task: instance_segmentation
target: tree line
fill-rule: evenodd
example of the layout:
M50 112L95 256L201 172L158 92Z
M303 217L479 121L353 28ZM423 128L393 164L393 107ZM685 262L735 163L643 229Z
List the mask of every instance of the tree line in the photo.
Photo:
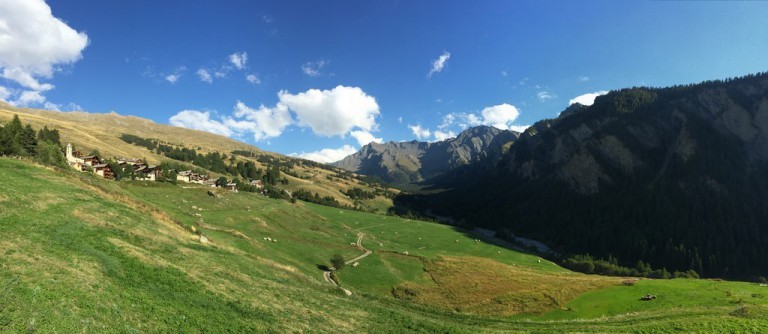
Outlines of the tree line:
M14 115L11 121L0 127L0 155L7 156L29 157L43 164L65 168L67 164L61 149L60 135L58 129L51 130L46 126L36 132L30 124L23 125L18 115Z

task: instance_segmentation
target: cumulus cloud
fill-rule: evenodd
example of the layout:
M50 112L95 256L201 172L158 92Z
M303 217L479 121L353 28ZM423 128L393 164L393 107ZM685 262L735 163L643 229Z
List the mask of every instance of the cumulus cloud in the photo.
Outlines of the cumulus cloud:
M483 118L480 124L490 125L500 129L508 129L510 124L518 118L519 112L515 106L505 103L503 104L484 108L481 112Z
M236 69L241 70L245 68L247 63L247 54L246 52L243 52L239 53L234 53L229 56L229 60L232 65L235 66Z
M579 103L583 105L589 106L593 104L596 97L599 96L607 94L610 91L599 91L597 92L584 94L576 97L570 100L569 101L569 105L571 105L575 103Z
M421 125L408 125L408 128L411 129L412 133L420 140L424 140L430 138L431 134L432 134L430 130L427 128L422 128Z
M261 105L257 108L250 107L238 100L232 114L220 117L214 117L208 111L184 110L171 117L169 121L172 125L206 131L227 136L240 136L251 133L257 142L269 138L280 136L285 128L293 124L310 128L316 134L323 136L344 136L349 133L361 146L370 142L381 142L383 138L376 138L371 132L377 129L375 119L379 114L378 105L373 97L369 96L358 87L349 87L339 86L331 90L323 90L311 89L303 93L293 94L283 91L278 92L278 101L273 108Z
M436 59L432 61L432 66L428 74L428 77L431 77L433 74L441 72L444 68L451 55L450 52L446 51Z
M57 66L71 64L82 58L82 52L90 42L86 33L78 32L59 19L53 16L51 9L43 0L6 0L0 2L0 68L2 68L2 77L16 82L22 86L37 91L46 91L52 89L53 85L39 82L39 78L48 79L52 78Z
M379 107L374 97L367 95L362 89L355 87L338 86L330 90L311 89L303 93L291 94L286 91L280 91L278 95L280 103L285 105L296 114L298 125L311 128L314 133L324 136L343 136L354 128L358 128L369 132L376 129L377 125L375 119L380 114Z
M202 68L200 68L196 73L202 82L212 83L212 77L210 73L206 69Z
M280 136L284 128L293 123L293 120L287 107L281 103L272 108L268 108L262 105L258 108L252 108L239 101L238 101L235 107L234 116L243 120L237 120L233 118L225 118L225 124L239 132L249 132L253 133L254 139L258 141L268 138Z
M308 62L302 65L301 68L303 73L311 77L317 77L322 75L321 71L324 67L330 63L330 61L322 60L312 62Z
M298 157L314 161L321 163L328 163L335 162L341 160L347 156L355 153L357 150L353 147L349 145L345 145L340 148L335 149L328 148L312 152L304 153L306 152L298 153L293 153L288 155Z
M436 130L435 132L434 130L434 137L436 141L440 141L451 138L456 137L456 135L453 131L449 131L445 132L440 130Z
M515 123L520 114L519 110L515 106L505 103L503 104L487 107L482 110L478 113L452 113L444 116L441 123L438 127L441 133L433 132L437 140L448 135L455 136L455 133L451 129L462 131L468 128L481 125L492 126L499 129L506 130L511 130L521 132L520 129L525 129L530 125L520 125Z
M207 111L187 110L183 110L170 118L170 124L175 126L204 131L226 136L230 136L234 133L228 126L217 120L211 119L211 114Z
M350 134L353 138L357 140L358 144L361 146L368 144L372 142L381 143L383 142L383 138L378 138L374 137L374 135L369 132L365 131L351 131Z
M246 76L246 80L251 83L255 85L257 85L261 83L261 80L254 74L250 74Z
M45 96L44 96L38 91L24 91L14 100L9 102L11 105L22 107L26 107L37 104L43 104L46 100Z

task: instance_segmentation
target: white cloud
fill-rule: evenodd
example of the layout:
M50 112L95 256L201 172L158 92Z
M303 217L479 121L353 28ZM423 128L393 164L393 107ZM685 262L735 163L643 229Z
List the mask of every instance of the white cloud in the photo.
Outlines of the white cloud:
M367 95L362 89L355 87L338 86L331 90L325 90L311 89L303 93L291 94L286 91L280 91L278 95L280 103L285 105L297 115L298 125L309 127L317 134L324 136L343 136L351 130L357 128L367 131L371 131L377 128L375 118L380 114L379 107L374 97Z
M436 59L432 61L432 66L428 74L428 77L431 77L433 74L441 72L444 68L451 55L450 52L446 51Z
M212 77L210 73L205 69L204 68L200 68L196 73L202 82L212 83Z
M90 42L86 33L78 32L59 19L54 17L50 7L42 0L5 0L0 2L0 68L2 68L2 77L16 82L22 86L37 91L46 91L52 89L54 85L38 82L39 78L50 79L57 70L57 66L71 64L82 58L82 52Z
M288 155L306 159L322 163L328 163L335 162L341 160L347 156L356 153L357 151L355 148L349 145L345 145L340 148L336 149L332 149L328 148L317 151L307 153L303 152L299 154L294 153Z
M227 70L226 69L222 69L214 72L214 76L217 78L225 78L227 74Z
M383 142L383 138L375 138L374 135L369 132L365 131L352 131L351 130L350 135L357 140L358 144L361 146L368 144L372 142L381 143Z
M175 84L179 79L181 75L176 74L172 74L165 77L165 80L171 83L171 84Z
M508 129L510 124L518 118L519 112L515 106L505 103L503 104L484 108L481 112L483 119L480 124L490 125L500 129Z
M408 125L408 127L419 140L424 140L430 138L431 134L431 131L427 128L422 128L421 125Z
M170 118L170 124L176 126L182 127L190 129L200 130L226 136L230 136L234 133L229 127L216 120L211 119L210 113L206 111L188 110L183 110Z
M577 79L579 79L579 81L584 82L588 81L591 79L587 76L581 76Z
M401 125L403 122L403 117L398 117L398 121Z
M251 83L257 85L261 83L261 80L254 74L250 74L246 76L246 80Z
M308 62L302 65L301 68L303 73L311 77L321 76L322 74L321 70L330 63L330 61L322 60L312 62Z
M503 69L500 73L502 77L507 77L508 75L507 71L504 70Z
M48 110L59 111L83 111L82 107L75 103L70 102L69 104L63 105L57 104L47 101L43 104L43 108Z
M247 63L247 54L246 52L243 52L239 53L234 53L229 56L229 60L231 64L235 66L238 70L241 70L245 68Z
M45 96L44 96L38 91L23 91L18 97L15 101L9 101L9 103L15 106L26 107L37 104L43 104L46 100Z
M279 136L282 132L284 128L293 123L293 120L289 111L285 105L279 103L273 108L268 108L262 105L257 109L252 108L239 101L238 101L235 107L234 116L245 120L236 120L232 118L226 118L224 124L234 129L238 132L252 132L256 141Z
M470 127L482 125L491 126L503 130L511 130L520 132L519 129L525 129L529 125L520 125L515 123L520 114L519 110L514 106L506 103L485 108L479 113L454 113L448 114L443 117L442 122L438 127L442 133L438 134L436 130L434 134L437 140L450 134L456 136L450 129L454 129L458 131L462 131Z
M575 103L579 103L586 106L589 106L593 104L596 97L599 96L604 95L608 93L608 91L599 91L597 92L584 94L576 97L570 100L569 101L569 105L571 105Z
M0 87L0 100L5 101L7 102L11 96L12 94L11 89L10 91L7 87L1 86Z
M556 98L556 95L555 95L550 92L546 91L541 91L537 93L537 95L538 99L542 102Z
M444 132L440 130L436 130L435 132L434 130L434 136L436 141L440 141L451 138L456 137L456 134L452 131L450 131Z
M295 95L282 90L278 94L279 100L272 109L263 105L253 109L238 100L231 115L214 119L208 111L184 110L171 117L169 121L172 125L201 130L228 136L240 136L251 133L256 141L279 136L287 126L295 124L308 127L316 134L324 136L344 136L348 133L361 144L373 141L381 142L383 138L376 138L370 133L378 128L374 118L379 115L378 105L373 97L369 96L359 88L339 86L331 90L322 90L312 89ZM296 121L292 115L296 114Z

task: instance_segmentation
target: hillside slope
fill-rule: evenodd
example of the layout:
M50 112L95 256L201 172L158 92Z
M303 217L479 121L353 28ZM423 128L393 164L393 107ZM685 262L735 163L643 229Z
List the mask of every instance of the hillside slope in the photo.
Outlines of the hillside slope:
M402 185L416 183L436 177L459 167L497 159L503 154L505 147L516 140L520 134L514 131L502 130L486 126L480 126L467 129L454 138L432 143L415 141L405 142L371 143L363 147L357 152L332 165L361 174L376 176L387 182Z
M422 205L439 206L442 211L466 222L539 239L563 252L617 257L631 268L639 259L672 270L694 270L708 276L751 278L768 275L764 254L768 253L768 103L768 75L760 74L737 79L659 89L637 88L615 91L597 98L593 106L576 108L556 119L539 122L526 131L503 158L499 167L492 176L474 175L479 181L468 183L452 192L420 198Z
M754 284L699 280L641 280L631 286L617 285L622 279L572 273L538 257L508 250L447 226L300 203L293 204L247 193L221 193L217 199L206 194L206 189L149 182L110 182L85 174L50 169L0 157L0 284L3 300L0 306L0 332L278 332L473 333L521 331L550 332L628 332L640 327L649 331L682 330L696 332L763 331L768 329L765 288ZM350 297L323 280L320 267L335 253L350 259L361 251L349 245L364 234L363 245L374 252L357 266L343 269L336 274L342 285L354 292ZM637 297L650 291L658 295L658 303L640 302Z
M331 196L343 205L355 206L356 202L340 192L355 188L359 188L371 192L375 191L375 187L352 176L342 175L332 168L308 161L261 150L256 147L227 137L206 132L156 123L150 120L132 116L125 116L114 113L102 114L83 112L63 112L14 107L0 101L0 125L8 122L15 115L19 115L23 123L29 123L36 129L46 127L60 131L62 144L73 143L77 149L86 154L97 149L103 157L124 157L145 159L151 163L156 164L170 159L152 150L139 146L130 144L120 139L121 134L129 134L144 138L157 140L162 143L178 147L184 147L196 150L200 154L218 152L229 155L236 150L252 152L254 157L236 156L240 160L248 160L254 162L258 168L265 170L270 166L260 161L274 160L280 162L288 162L292 167L289 172L281 175L290 182L280 187L290 191L305 190L317 194L321 197ZM357 201L358 204L384 212L392 205L391 199L379 196L371 200Z

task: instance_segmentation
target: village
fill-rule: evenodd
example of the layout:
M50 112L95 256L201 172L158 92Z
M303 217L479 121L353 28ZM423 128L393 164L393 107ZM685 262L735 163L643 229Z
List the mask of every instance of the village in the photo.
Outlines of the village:
M76 170L83 172L91 172L105 179L115 179L115 173L108 164L96 155L85 155L81 152L73 149L72 143L68 143L65 154L68 165ZM134 158L116 158L117 163L121 168L130 167L128 170L132 170L132 179L143 181L158 181L162 179L164 175L162 170L159 166L151 165L140 159ZM218 183L216 179L212 179L206 174L200 174L189 170L176 172L175 180L180 182L198 184L212 188L219 187L224 188L233 192L238 192L238 188L237 184L230 181L223 185ZM259 189L263 189L263 184L261 180L252 180L249 184Z

